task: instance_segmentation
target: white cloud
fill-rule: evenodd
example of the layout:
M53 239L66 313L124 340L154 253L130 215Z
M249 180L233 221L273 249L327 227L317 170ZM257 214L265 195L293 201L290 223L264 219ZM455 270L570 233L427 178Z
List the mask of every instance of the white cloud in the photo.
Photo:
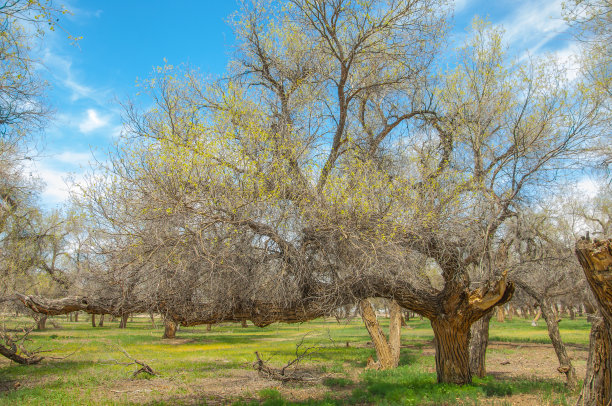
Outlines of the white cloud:
M531 54L537 53L537 51L568 28L567 24L562 18L562 0L540 0L538 1L523 1L513 14L501 21L498 25L502 25L505 31L504 39L513 47L522 47L529 48Z
M558 63L566 68L567 77L570 81L575 79L578 75L580 71L580 62L579 58L580 54L580 44L573 42L566 47L559 50L552 55L557 59Z
M87 109L87 115L79 124L79 130L84 133L88 133L103 127L107 126L109 122L109 118L100 116L95 109Z
M585 196L590 199L594 198L597 194L599 192L600 186L596 180L586 177L578 181L577 188L581 195Z
M53 159L62 163L67 164L79 166L83 167L89 163L92 159L92 154L85 152L79 152L65 151L61 153L53 156Z

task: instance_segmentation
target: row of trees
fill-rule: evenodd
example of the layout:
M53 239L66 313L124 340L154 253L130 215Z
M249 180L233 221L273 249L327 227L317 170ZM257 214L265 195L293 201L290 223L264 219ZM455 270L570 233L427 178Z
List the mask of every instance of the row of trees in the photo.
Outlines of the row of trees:
M575 383L575 373L555 330L556 318L547 313L552 297L582 291L576 265L569 258L576 228L566 224L568 216L537 209L538 204L548 205L563 179L574 179L588 156L601 163L601 148L593 148L610 129L608 82L599 80L602 60L596 46L587 47L584 77L570 81L565 68L552 59L515 60L504 50L503 33L477 18L465 43L453 52L446 49L449 8L443 0L402 0L245 2L232 19L236 40L235 55L225 78L209 81L190 68L163 66L142 86L150 108L141 110L135 102L124 103L126 133L109 160L84 185L76 203L88 232L71 233L72 248L65 264L73 272L56 272L57 266L36 265L36 269L56 278L71 276L79 295L55 301L23 296L24 303L37 312L59 314L78 310L123 317L134 312L159 311L172 326L250 320L260 327L275 322L299 322L334 313L340 307L359 303L369 332L379 335L366 298L383 298L430 319L434 331L438 382L471 383L472 370L483 374L487 323L494 308L510 300L517 284L540 304L567 379ZM380 365L396 365L398 341L394 333L389 341L375 339ZM589 28L596 15L588 23L578 21L584 38L601 35L599 28ZM470 332L479 339L472 342L475 364L470 368ZM588 11L600 7L609 15L606 3L593 2Z

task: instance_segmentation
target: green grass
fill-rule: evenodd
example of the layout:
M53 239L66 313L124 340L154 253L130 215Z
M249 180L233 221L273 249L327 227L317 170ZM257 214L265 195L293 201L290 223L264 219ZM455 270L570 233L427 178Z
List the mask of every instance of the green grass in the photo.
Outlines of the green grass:
M63 326L57 330L49 324L48 330L31 333L30 348L40 347L49 350L48 355L55 357L71 356L61 360L48 359L35 366L19 366L0 359L0 389L18 383L19 389L0 390L0 404L72 405L77 404L206 404L206 396L198 388L249 370L256 350L273 366L281 366L295 357L296 345L305 336L303 347L318 345L320 350L302 365L324 375L320 383L287 385L270 382L268 388L259 391L234 393L223 399L240 404L262 404L275 405L298 404L402 404L409 405L432 404L476 404L484 400L499 399L499 404L503 404L503 398L520 393L536 394L546 404L564 404L575 395L566 391L560 380L523 379L519 380L475 379L473 385L461 386L436 384L431 346L433 335L428 320L409 320L409 328L403 330L400 367L391 371L363 371L367 358L376 352L366 344L370 339L359 319L349 323L338 323L329 319L290 325L273 325L263 329L252 326L243 329L238 324L215 325L210 333L202 326L180 329L175 340L161 340L162 328L152 329L148 317L136 317L125 330L106 320L103 328L93 328L85 319L77 323L55 318ZM490 340L549 343L545 325L533 328L528 320L516 319L503 323L491 322ZM587 346L589 326L584 319L561 322L561 334L569 345ZM118 365L129 361L118 349L119 345L135 358L145 361L159 373L159 377L140 377L132 381L128 378L137 367ZM314 394L311 399L294 404L290 392L300 385L306 385L306 391Z

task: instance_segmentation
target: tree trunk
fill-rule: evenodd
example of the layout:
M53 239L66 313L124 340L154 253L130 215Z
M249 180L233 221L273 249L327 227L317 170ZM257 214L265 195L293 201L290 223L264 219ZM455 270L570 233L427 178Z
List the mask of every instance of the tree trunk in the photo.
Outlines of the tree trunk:
M449 383L462 385L471 383L471 378L469 354L470 328L470 324L464 319L457 314L449 316L431 319L431 323L434 333L434 341L437 378L438 383Z
M98 327L103 327L105 315L101 313L98 325Z
M514 310L512 303L508 303L508 312L507 317L509 321L512 321Z
M577 383L577 376L560 335L557 319L549 304L544 300L539 307L542 309L542 314L546 322L549 336L551 340L557 356L560 365L558 371L562 373L565 373L567 381L567 386L572 389L576 387Z
M611 392L612 358L612 337L610 333L610 327L604 320L597 320L592 323L590 335L589 354L588 358L586 375L580 398L577 404L584 406L598 406L609 405L612 396Z
M176 331L177 325L176 323L170 320L164 320L164 334L162 338L165 339L174 339L176 335Z
M389 336L389 343L393 360L395 367L399 365L400 354L401 348L401 330L403 318L402 315L401 308L397 302L394 300L390 302L390 313Z
M37 330L44 330L46 327L47 315L41 315L41 316L37 321Z
M245 319L244 318L241 322L241 327L243 328L247 328L248 326L247 320Z
M71 322L73 321L73 313L69 313L68 315L70 323Z
M575 310L573 306L572 306L568 307L568 308L570 320L575 320L576 314L575 315Z
M471 374L480 377L486 377L486 354L489 338L489 327L490 321L493 316L493 310L474 323L471 327L470 354L470 368Z
M125 328L126 328L128 319L130 315L128 314L122 314L119 326L120 329Z
M77 312L75 312L74 321L76 322L80 321L78 319L79 313Z
M542 312L541 308L542 307L538 308L538 311L536 315L531 324L532 326L536 327L537 325L537 323L540 318L542 314Z
M496 308L497 320L498 322L503 323L505 320L505 318L503 306L499 306Z
M206 331L208 332L212 330L212 326L211 324L207 324Z
M91 314L91 319L92 327L96 327L95 314Z
M612 334L610 330L612 326L612 239L591 242L588 236L577 242L575 251L589 285L597 301L600 313L603 317L603 321L594 322L591 329L589 356L587 367L587 375L583 388L583 399L585 405L612 405Z
M375 347L377 358L376 362L368 362L368 367L375 369L388 369L397 367L399 360L399 338L401 326L401 321L399 311L395 311L390 324L391 336L389 341L388 341L377 319L371 303L366 299L360 301L360 307L363 321ZM399 305L394 302L394 309L399 310ZM392 348L391 341L395 347L396 348Z
M153 312L151 312L149 313L152 325L152 328L155 329L157 328Z

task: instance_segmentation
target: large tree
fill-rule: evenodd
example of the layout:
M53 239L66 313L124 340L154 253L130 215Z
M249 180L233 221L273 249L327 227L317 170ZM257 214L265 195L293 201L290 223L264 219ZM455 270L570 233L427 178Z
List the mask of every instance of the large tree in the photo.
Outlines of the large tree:
M86 205L101 227L97 255L110 259L109 275L127 271L147 281L125 300L159 311L181 325L248 319L261 326L278 321L302 321L333 312L337 307L372 297L385 297L430 319L435 335L437 380L461 384L471 382L468 348L471 324L511 298L514 288L493 259L501 244L502 230L526 199L535 199L540 187L551 185L587 134L594 112L573 92L560 67L534 60L527 64L508 63L499 32L478 21L449 72L442 72L435 62L443 33L446 9L436 1L325 1L294 0L285 2L248 1L233 19L237 41L236 56L226 79L206 82L194 71L164 66L144 86L155 106L143 112L130 103L126 104L126 137L109 164L105 178L98 176L86 191ZM27 297L23 300L42 312L94 307L92 298L75 298L58 304ZM470 278L475 273L480 275L477 286Z

